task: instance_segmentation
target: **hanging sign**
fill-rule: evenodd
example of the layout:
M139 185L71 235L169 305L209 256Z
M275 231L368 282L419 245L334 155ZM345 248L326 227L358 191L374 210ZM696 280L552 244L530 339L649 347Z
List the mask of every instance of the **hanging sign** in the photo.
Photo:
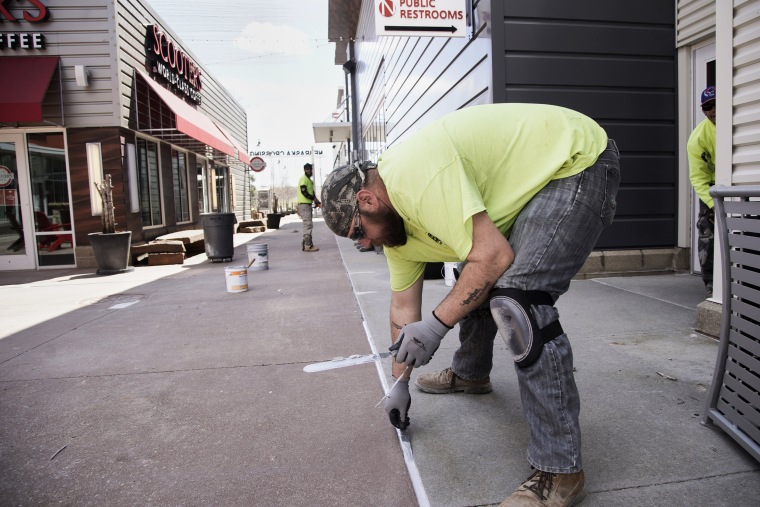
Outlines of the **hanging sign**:
M251 159L250 166L254 172L259 172L263 171L266 166L265 162L262 158L258 157L254 157Z
M396 35L411 36L430 36L463 37L467 36L466 0L375 0L375 26L377 35L392 36Z

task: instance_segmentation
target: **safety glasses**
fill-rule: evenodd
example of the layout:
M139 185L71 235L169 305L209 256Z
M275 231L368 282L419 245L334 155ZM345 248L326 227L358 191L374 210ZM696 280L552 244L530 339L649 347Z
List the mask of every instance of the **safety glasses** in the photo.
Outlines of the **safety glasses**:
M715 109L715 102L713 101L711 101L706 103L701 106L702 110L702 111L707 112L711 111Z

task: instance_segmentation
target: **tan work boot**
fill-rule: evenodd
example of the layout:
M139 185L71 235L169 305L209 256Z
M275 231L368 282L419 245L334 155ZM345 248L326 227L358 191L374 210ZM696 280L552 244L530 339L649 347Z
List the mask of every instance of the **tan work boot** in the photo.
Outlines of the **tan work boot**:
M418 389L423 392L435 394L443 394L461 392L468 394L484 394L492 392L492 388L489 377L483 380L466 380L459 377L453 372L451 368L446 368L445 370L434 373L427 373L418 375L415 384Z
M312 240L312 236L310 235L304 235L304 238L302 242L302 251L309 252L315 252L319 250L319 248L313 245Z
M584 487L585 480L583 471L571 474L555 474L536 470L516 491L501 503L499 507L570 507L577 506L586 497L586 491Z

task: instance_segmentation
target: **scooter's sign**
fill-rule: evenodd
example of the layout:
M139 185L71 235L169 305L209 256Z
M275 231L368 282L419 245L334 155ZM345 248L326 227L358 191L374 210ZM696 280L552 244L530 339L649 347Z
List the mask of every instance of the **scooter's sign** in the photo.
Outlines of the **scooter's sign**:
M375 19L377 35L394 36L400 35L407 36L429 36L466 37L467 31L466 0L375 0Z
M183 94L200 105L202 87L200 67L164 32L155 24L147 27L146 47L147 57L151 64L152 72L161 76L170 84L177 94Z

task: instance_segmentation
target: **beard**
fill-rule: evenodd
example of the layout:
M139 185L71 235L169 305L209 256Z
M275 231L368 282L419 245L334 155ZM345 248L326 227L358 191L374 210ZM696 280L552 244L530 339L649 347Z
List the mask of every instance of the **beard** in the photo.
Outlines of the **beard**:
M381 224L379 232L380 236L372 241L374 246L396 247L405 245L407 241L407 237L403 220L400 216L384 203L384 207L372 212L362 212L362 216L366 217L376 224Z

